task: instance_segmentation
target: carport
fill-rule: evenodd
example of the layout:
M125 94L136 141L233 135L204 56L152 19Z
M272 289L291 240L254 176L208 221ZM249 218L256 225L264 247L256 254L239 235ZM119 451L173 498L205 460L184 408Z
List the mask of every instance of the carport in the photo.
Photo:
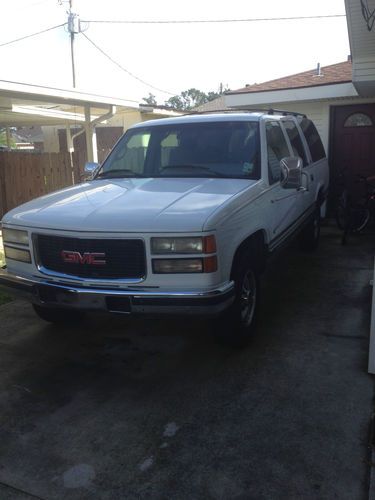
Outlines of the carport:
M109 119L119 112L124 110L135 111L139 110L137 103L127 100L72 90L66 90L36 85L0 80L0 127L6 127L7 133L8 146L10 147L10 127L16 127L32 125L65 125L67 133L68 151L73 152L73 142L74 136L71 135L71 126L82 126L82 128L75 136L85 133L86 139L87 157L88 161L97 161L96 132L95 126Z

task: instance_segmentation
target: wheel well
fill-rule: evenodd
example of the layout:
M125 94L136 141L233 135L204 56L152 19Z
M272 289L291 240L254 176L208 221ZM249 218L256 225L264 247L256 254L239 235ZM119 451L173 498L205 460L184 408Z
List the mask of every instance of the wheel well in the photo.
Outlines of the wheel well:
M256 262L257 267L260 272L264 271L266 263L266 254L267 256L264 230L259 230L245 239L238 247L234 255L232 263L231 276L233 273L234 266L239 258L244 253L251 253L252 258L254 258Z

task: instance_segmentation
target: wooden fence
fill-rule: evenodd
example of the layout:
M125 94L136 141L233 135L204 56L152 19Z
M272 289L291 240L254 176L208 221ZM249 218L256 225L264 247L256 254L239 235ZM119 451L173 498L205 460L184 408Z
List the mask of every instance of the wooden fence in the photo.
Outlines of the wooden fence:
M36 153L12 151L13 152L0 152L0 220L5 213L13 208L34 198L71 185L81 181L80 161L73 153L73 167L72 167L69 153Z

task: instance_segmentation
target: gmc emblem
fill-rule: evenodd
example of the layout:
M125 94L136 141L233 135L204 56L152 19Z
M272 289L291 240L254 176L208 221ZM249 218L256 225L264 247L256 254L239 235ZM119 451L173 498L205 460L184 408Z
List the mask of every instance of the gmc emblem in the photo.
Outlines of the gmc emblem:
M63 262L73 264L81 264L94 265L99 266L106 265L105 257L106 257L105 253L96 253L86 252L82 254L76 251L72 251L62 250L61 255Z

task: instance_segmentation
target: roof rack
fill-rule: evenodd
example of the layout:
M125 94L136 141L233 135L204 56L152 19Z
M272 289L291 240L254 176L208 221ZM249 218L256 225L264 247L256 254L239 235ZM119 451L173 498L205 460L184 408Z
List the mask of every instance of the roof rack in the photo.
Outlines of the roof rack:
M250 113L259 112L270 115L279 114L285 116L289 115L296 116L306 117L305 113L291 112L293 111L282 110L270 108L266 109L262 108L255 108L251 109L226 109L218 110L196 111L191 111L185 115L199 114L222 113Z

